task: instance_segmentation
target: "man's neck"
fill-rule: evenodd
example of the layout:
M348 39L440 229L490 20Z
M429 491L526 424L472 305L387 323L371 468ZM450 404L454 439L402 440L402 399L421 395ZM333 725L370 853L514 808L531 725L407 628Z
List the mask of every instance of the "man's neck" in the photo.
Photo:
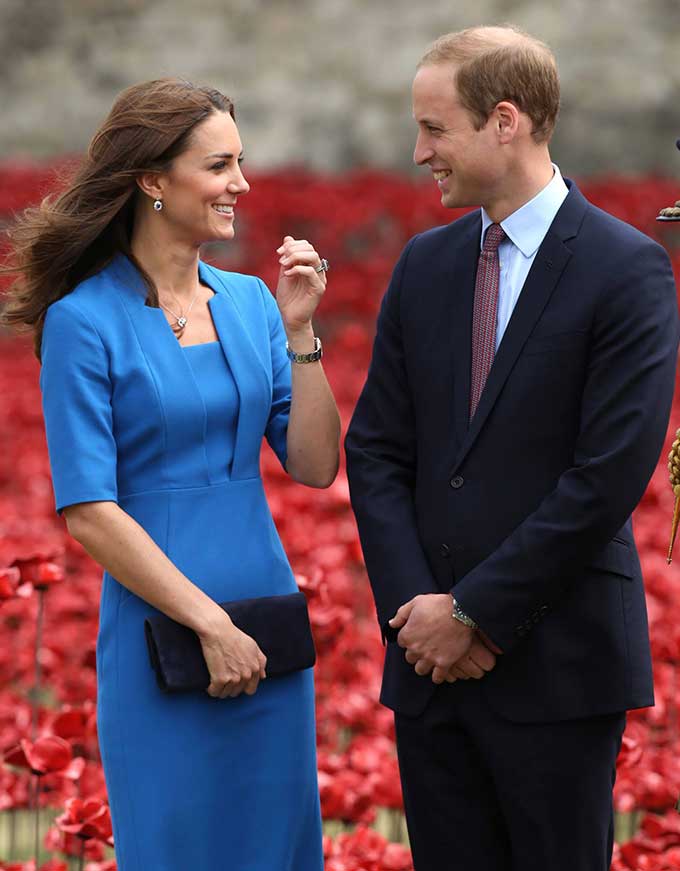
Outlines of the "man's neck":
M531 200L549 184L554 175L554 170L547 148L538 160L534 159L522 163L509 169L505 180L500 184L497 192L489 197L489 203L482 203L485 210L494 223L500 223Z

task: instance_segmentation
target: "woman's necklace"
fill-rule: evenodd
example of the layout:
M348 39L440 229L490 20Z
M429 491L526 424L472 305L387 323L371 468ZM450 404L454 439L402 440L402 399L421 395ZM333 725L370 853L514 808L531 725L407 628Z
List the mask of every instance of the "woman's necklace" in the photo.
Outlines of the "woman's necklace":
M174 317L176 322L170 325L178 340L182 337L185 328L188 321L188 316L200 293L200 286L199 289L187 308L186 313L182 312L178 315L173 311L159 301L159 305L166 311Z

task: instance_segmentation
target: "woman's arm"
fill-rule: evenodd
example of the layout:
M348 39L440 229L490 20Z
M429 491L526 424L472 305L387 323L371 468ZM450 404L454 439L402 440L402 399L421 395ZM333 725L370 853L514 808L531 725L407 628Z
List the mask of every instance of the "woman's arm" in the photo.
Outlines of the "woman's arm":
M287 471L296 481L315 487L328 487L335 479L339 463L340 420L335 402L320 361L308 363L292 363L292 396L287 438ZM314 333L311 320L326 287L325 272L315 271L320 262L319 255L308 242L295 240L288 235L279 249L281 267L276 297L290 349L299 355L314 352Z
M320 361L311 363L300 364L292 363L292 397L287 439L288 459L286 467L289 474L297 481L309 486L323 488L331 485L336 477L339 461L340 421L333 395L327 381ZM289 346L295 353L305 354L314 351L314 334L311 325L300 331L286 329Z
M140 525L113 501L99 501L74 504L63 509L68 531L106 571L133 593L176 621L190 627L199 637L211 679L208 693L215 697L235 696L243 692L254 694L260 679L265 677L266 658L253 639L236 628L224 610L180 572Z

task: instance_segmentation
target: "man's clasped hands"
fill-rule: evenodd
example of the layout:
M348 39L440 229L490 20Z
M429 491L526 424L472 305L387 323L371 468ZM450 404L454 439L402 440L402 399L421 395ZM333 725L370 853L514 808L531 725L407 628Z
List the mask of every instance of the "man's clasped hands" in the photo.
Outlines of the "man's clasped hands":
M394 629L400 629L396 642L406 650L405 659L414 666L416 673L423 676L431 673L434 684L452 683L459 679L479 679L494 668L497 655L503 653L480 629L475 630L452 617L452 597L448 594L423 594L415 597L401 606L388 624Z

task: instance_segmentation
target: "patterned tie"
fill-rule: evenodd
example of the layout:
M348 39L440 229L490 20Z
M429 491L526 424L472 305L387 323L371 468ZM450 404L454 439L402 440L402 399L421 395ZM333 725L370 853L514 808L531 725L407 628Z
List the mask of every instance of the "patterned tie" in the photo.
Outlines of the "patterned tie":
M494 358L497 321L497 311L500 269L499 265L498 246L506 236L500 224L492 224L487 229L482 250L479 257L475 288L472 333L471 380L470 403L470 421L474 416Z

